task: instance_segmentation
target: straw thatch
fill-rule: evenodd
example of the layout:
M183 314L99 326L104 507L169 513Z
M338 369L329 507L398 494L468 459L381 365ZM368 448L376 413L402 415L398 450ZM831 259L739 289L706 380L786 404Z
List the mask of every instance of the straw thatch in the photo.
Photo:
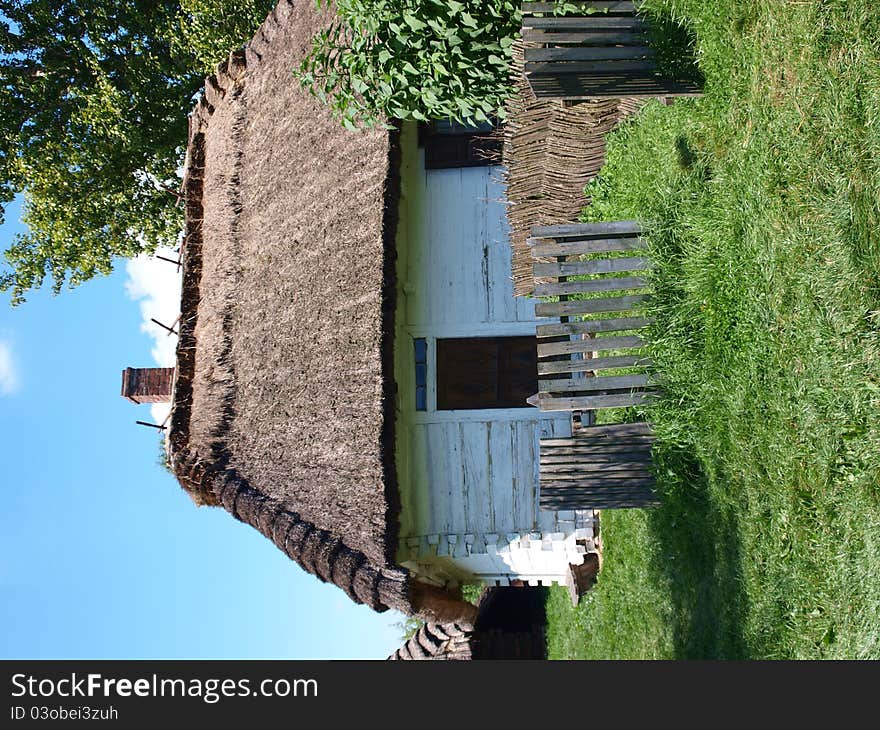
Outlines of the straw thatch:
M313 0L281 1L243 52L235 52L206 83L205 94L192 115L185 178L186 214L182 311L174 403L170 429L171 462L183 486L201 502L222 505L237 518L257 528L308 571L341 587L352 599L378 609L414 610L407 573L394 563L398 501L393 460L392 362L394 241L398 195L396 133L381 129L355 133L345 131L321 104L298 86L292 72L309 48L312 35L332 19L332 11L316 9Z
M473 659L471 643L471 638L473 634L473 626L469 624L427 622L420 629L387 659L392 660L469 660Z
M510 632L498 629L486 630L476 630L466 624L442 623L427 623L387 659L394 660L468 661L475 660L538 660L546 658L546 638L544 628L537 626L528 631Z
M516 92L508 104L508 120L504 134L504 157L513 261L514 290L517 295L531 294L533 289L532 263L527 244L530 228L535 225L551 225L575 221L589 200L584 193L585 185L596 177L605 161L605 135L623 119L637 111L647 99L617 99L571 104L555 99L537 99L523 72L523 42L515 44L512 79Z
M393 660L490 660L507 659L530 660L546 658L546 588L518 586L484 588L475 619L471 622L426 622L419 630L387 659Z

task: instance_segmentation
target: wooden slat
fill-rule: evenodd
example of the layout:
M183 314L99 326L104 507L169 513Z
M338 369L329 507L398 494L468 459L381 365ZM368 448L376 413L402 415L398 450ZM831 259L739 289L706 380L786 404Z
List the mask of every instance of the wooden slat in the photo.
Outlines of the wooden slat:
M633 220L619 221L584 223L562 224L542 226L534 226L529 230L532 238L558 238L600 236L621 235L635 235L642 232L641 224Z
M630 375L622 376L586 377L569 379L539 380L539 389L543 392L583 392L640 388L648 386L649 380L647 375Z
M622 445L633 445L639 448L647 448L646 444L652 443L657 438L652 431L623 430L597 434L586 437L581 435L585 431L589 431L594 427L586 427L573 430L575 436L571 438L550 438L540 440L541 448L550 451L561 449L605 449ZM635 424L622 423L620 424L608 424L615 426L631 426Z
M608 277L593 279L577 279L566 281L539 283L535 285L534 296L539 297L550 297L605 292L622 292L649 288L650 283L646 278L638 276L628 276L624 277Z
M575 294L642 289L648 286L647 280L642 277L616 277L588 280L579 280L560 282L536 284L533 292L536 297L562 296Z
M598 464L607 466L619 463L642 465L650 464L652 458L650 449L645 449L641 451L633 452L603 453L589 454L579 452L563 455L541 457L540 464L555 465L562 465L574 463L587 464Z
M623 500L592 499L587 502L566 500L564 501L555 501L541 502L541 509L549 511L573 510L582 509L604 510L634 508L646 508L655 506L660 503L656 500L649 501L647 498L638 498L634 497Z
M559 411L592 410L605 408L628 407L644 404L651 401L655 396L649 392L635 392L637 393L591 396L567 397L558 398L542 397L538 400L540 411Z
M582 494L591 491L603 491L609 494L616 490L621 491L626 491L636 487L652 487L655 483L654 477L650 475L640 476L629 478L616 478L611 475L586 475L582 478L574 478L567 480L552 480L552 483L546 486L565 490L569 495ZM541 485L543 490L545 481L541 479Z
M590 454L599 454L624 452L636 454L650 451L656 439L650 435L629 435L603 439L592 439L587 443L565 446L541 446L541 457L570 457L581 453Z
M616 464L629 464L634 469L647 470L651 468L652 453L649 448L638 452L623 452L599 454L572 454L565 457L568 461L562 461L563 457L548 457L540 462L543 467L551 468L557 472L561 471L556 467L561 467L574 465L580 467L592 464L598 464L597 470L607 469Z
M637 355L630 356L617 356L577 360L566 360L554 362L538 362L538 375L548 375L561 373L584 372L629 367L649 367L652 363L651 359Z
M654 436L644 435L631 435L629 436L621 436L613 438L592 440L588 443L571 446L541 446L541 458L548 457L570 457L583 454L598 455L612 453L628 453L632 454L649 453L655 441Z
M607 496L623 496L630 491L650 490L656 482L652 475L639 476L627 479L616 479L609 475L587 475L583 478L573 478L569 480L559 479L545 479L543 473L540 480L542 497L564 492L569 496L583 495L588 492L592 492L596 495L603 494Z
M542 238L528 238L527 243L530 247L530 252L533 257L556 257L642 249L646 247L646 241L639 237L625 237L590 239L579 239L555 241L548 241Z
M596 352L604 350L638 348L644 346L644 342L639 336L623 336L619 337L601 337L537 344L538 358L577 353Z
M613 28L642 30L647 27L647 22L635 15L610 16L603 14L590 14L592 15L557 17L523 17L523 28L560 29L570 30L579 29L589 32L596 30Z
M552 45L556 46L563 45L613 45L617 44L630 45L646 45L645 35L612 29L603 32L597 32L587 35L577 29L571 32L529 28L522 28L522 38L530 47L534 44Z
M625 434L607 437L593 437L589 439L572 439L574 445L548 446L541 442L541 456L569 456L573 454L586 453L596 454L623 451L631 452L650 451L656 439L653 435L645 434L634 434L628 435Z
M553 278L584 275L649 270L652 266L650 259L643 257L622 257L616 258L592 260L588 261L571 261L551 263L533 263L533 273L536 278Z
M635 478L640 477L654 477L651 471L652 465L649 460L623 462L613 461L602 462L584 461L580 463L560 464L541 464L540 469L541 476L548 475L548 478L557 479L571 479L581 474L587 477L602 475L609 475Z
M592 313L624 311L638 307L648 298L644 295L636 295L632 296L626 296L558 302L540 303L535 306L536 315L540 317L548 317L567 316Z
M593 62L607 60L635 60L649 58L653 58L654 54L650 47L643 45L612 45L603 46L547 48L526 48L524 52L526 63L524 69L527 74L534 74L535 70L529 67L529 62L548 62L552 61L561 62ZM554 68L553 73L559 73L558 69Z
M632 473L628 473L633 470L622 469L618 471L601 471L601 469L616 466L613 462L596 463L591 465L597 466L598 470L577 473L573 472L545 471L546 466L541 466L540 477L542 481L575 481L585 478L620 475L621 471L627 472L624 476L632 479L641 478L652 478L653 474L648 470L652 466L650 460L644 462L635 464L636 468Z
M548 455L579 452L585 450L596 453L600 453L610 450L623 450L636 451L650 449L656 438L652 433L611 433L607 435L593 436L586 438L579 436L573 439L543 439L540 446L542 454L547 453ZM579 434L581 430L575 430L574 434Z
M612 479L630 482L644 482L653 479L653 475L645 468L628 469L624 468L613 470L609 469L601 471L595 470L578 470L576 466L563 471L556 471L556 467L542 466L540 474L542 481L553 482L567 482L583 480L594 480L598 478L606 479L608 484L614 486ZM603 466L613 466L607 464Z
M540 485L550 492L559 485L568 490L569 494L590 490L608 490L608 496L619 496L620 492L629 493L634 490L650 489L655 486L655 481L650 474L643 473L623 476L619 479L614 478L618 473L602 474L603 479L598 480L581 481L586 475L580 477L570 474L566 475L558 474L541 474ZM578 486L572 487L572 477ZM614 495L615 490L618 494Z
M593 334L601 332L636 330L647 326L654 322L652 318L633 317L635 318L617 318L537 325L536 334L538 338L582 334Z
M540 439L540 446L567 446L583 444L595 437L615 437L625 435L653 435L654 431L650 423L643 421L631 422L633 423L606 424L588 427L575 431L578 435L574 437L551 439Z
M643 33L622 29L609 29L587 33L579 29L573 29L569 32L560 32L546 29L524 28L522 32L522 39L529 44L543 44L547 46L556 46L569 45L579 47L590 46L594 47L619 45L638 46L644 46L648 43L646 37Z
M652 84L657 84L656 70L649 72L596 73L594 65L595 61L553 61L541 62L531 61L525 64L524 72L539 85L545 83L544 79L558 77L564 81L568 75L590 75L599 83L608 83L608 79L621 80L626 83L630 83L634 80L642 79ZM613 62L617 63L628 62L624 59Z
M542 489L546 480L548 488L568 490L572 493L593 489L609 492L616 490L624 490L636 487L654 486L655 476L649 472L643 472L629 476L613 472L590 472L580 475L548 473L545 479L545 472L540 473Z
M634 508L646 508L655 506L660 503L655 500L641 499L635 497L622 500L591 499L587 502L570 500L541 502L541 509L549 511L573 510L582 509L604 510Z
M526 63L526 71L532 91L537 97L574 100L609 99L630 96L634 97L657 96L701 96L703 91L697 85L687 82L672 81L656 77L635 77L600 75L576 72L576 68L557 68L554 73L540 74L533 73Z
M638 4L630 0L568 0L576 5L603 11L621 13L628 12L630 13L635 11ZM551 2L522 2L522 11L524 15L531 13L552 13L555 9L555 4Z

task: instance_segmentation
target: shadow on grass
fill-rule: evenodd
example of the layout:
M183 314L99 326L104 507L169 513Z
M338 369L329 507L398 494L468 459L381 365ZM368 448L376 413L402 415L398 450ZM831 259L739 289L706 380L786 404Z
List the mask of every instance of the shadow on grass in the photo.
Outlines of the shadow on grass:
M708 480L696 457L682 450L657 443L654 456L662 505L649 512L649 526L658 549L652 568L658 572L658 583L668 585L673 612L674 649L677 658L748 658L744 631L749 606L742 585L742 553L735 511L713 498Z
M645 17L649 24L648 42L655 55L657 69L661 76L679 81L687 81L702 86L705 78L696 61L696 35L692 28L680 23L667 14L656 11L644 12Z

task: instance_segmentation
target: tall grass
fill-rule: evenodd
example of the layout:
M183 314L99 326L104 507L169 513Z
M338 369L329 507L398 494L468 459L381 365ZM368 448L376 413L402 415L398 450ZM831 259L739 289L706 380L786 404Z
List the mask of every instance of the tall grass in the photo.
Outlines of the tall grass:
M574 612L556 592L549 607L552 656L751 657L880 657L880 12L871 0L800 1L762 0L648 0L649 10L682 23L694 37L694 53L705 78L705 97L664 106L654 103L610 138L608 164L590 192L589 220L638 219L651 222L650 245L654 257L651 354L665 382L663 398L646 413L658 430L656 457L662 506L650 512L604 513L606 561L595 594Z

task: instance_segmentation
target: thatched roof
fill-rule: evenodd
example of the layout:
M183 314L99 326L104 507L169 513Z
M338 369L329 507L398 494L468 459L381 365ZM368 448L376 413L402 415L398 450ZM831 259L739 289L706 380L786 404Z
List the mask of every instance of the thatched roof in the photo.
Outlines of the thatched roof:
M546 658L546 639L543 627L536 626L527 631L510 632L499 629L478 630L467 624L428 622L390 656L387 660L422 660L445 661L498 660L537 660Z
M416 631L414 635L404 642L401 647L388 657L389 660L469 660L473 658L471 643L473 632L473 626L469 624L427 622Z
M545 612L546 588L518 586L484 588L477 613L472 622L426 622L387 659L392 660L486 660L509 659L531 660L546 659Z
M340 586L354 599L381 611L388 607L410 611L407 572L394 566L397 499L393 458L392 362L394 241L397 200L396 134L383 129L354 133L345 131L324 106L301 89L293 74L317 30L331 22L332 12L316 10L314 0L281 1L243 52L235 52L206 83L205 94L192 115L185 177L186 231L183 258L184 280L177 374L170 438L172 464L183 486L200 501L220 505L261 531L307 570Z

